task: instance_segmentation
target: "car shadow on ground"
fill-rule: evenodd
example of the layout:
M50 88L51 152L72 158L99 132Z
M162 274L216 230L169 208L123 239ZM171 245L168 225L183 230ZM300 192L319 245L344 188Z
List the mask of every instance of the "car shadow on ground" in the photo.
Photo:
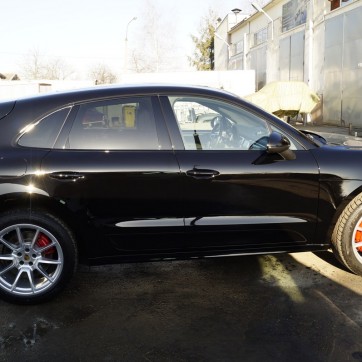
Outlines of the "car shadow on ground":
M350 272L342 263L337 260L332 251L322 251L320 252L313 252L313 254L325 262L329 264L335 268L342 270L348 273L350 273Z

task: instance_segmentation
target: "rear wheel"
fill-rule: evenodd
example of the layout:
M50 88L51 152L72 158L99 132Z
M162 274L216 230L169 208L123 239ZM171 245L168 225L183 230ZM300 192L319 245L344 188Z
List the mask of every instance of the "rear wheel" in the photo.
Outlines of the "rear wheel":
M350 270L354 273L362 276L362 195L357 195L347 206L339 217L332 235L332 244L333 250L337 258Z
M62 290L73 274L77 263L77 248L72 234L62 221L49 214L18 210L0 215L0 296L9 301L23 304L36 303L50 299Z

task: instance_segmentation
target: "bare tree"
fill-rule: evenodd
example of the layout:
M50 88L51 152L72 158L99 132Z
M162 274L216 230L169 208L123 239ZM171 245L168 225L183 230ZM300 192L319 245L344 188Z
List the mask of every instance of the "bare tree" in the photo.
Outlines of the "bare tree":
M44 70L41 58L42 58L42 56L39 49L38 48L34 48L28 52L28 54L25 59L22 67L24 76L29 79L42 79L43 74Z
M90 77L95 80L96 84L109 84L114 83L117 81L117 77L107 65L102 63L95 65L90 71Z
M42 54L38 48L33 48L35 49L30 50L24 61L23 66L23 73L26 78L34 80L37 79L64 80L70 77L74 72L71 66L68 65L64 60L60 58L48 59Z
M69 78L74 72L73 68L61 58L55 58L55 59L48 61L48 62L44 67L44 78L46 79L55 80L64 80Z
M137 21L144 19L140 29L141 30L138 36L138 41L134 42L137 44L137 48L132 51L132 62L135 72L151 72L166 71L171 69L172 65L169 59L168 55L174 53L175 45L171 37L167 36L165 29L169 32L172 32L173 25L161 15L161 13L150 0L148 0L142 14Z

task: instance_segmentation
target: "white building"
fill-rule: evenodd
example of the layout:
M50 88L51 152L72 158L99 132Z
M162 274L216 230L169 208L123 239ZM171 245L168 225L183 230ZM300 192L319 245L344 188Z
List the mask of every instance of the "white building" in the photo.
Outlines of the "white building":
M347 125L351 123L355 127L362 127L362 0L273 0L268 2L257 0L251 1L258 10L235 25L234 14L227 15L216 29L215 44L215 70L255 69L256 75L256 89L261 89L267 82L278 80L293 80L304 81L313 90L322 96L323 104L323 122L327 123Z

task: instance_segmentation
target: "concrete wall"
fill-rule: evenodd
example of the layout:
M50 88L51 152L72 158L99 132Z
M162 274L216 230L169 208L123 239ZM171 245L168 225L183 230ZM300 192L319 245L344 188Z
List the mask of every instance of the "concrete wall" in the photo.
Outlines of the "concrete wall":
M95 84L91 81L64 81L44 80L42 81L0 81L0 100L10 99L14 99L48 92L65 90L69 89L73 89L89 87Z

